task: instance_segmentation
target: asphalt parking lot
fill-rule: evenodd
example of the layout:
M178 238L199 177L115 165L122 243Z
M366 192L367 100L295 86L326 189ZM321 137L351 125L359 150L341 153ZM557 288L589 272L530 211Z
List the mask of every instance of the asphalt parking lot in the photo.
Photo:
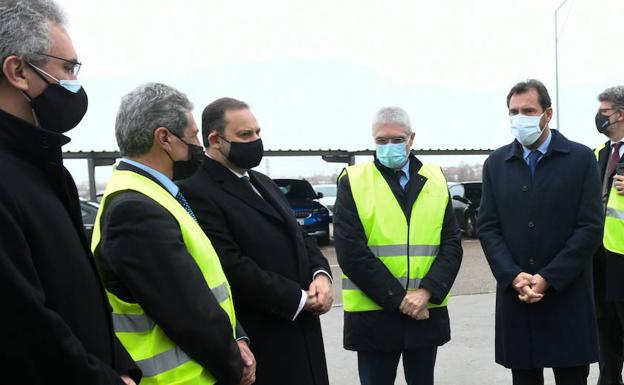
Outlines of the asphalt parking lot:
M452 341L439 349L436 367L436 385L485 385L512 384L510 371L494 363L494 329L495 283L488 266L478 240L465 238L462 243L464 250L464 255L459 275L451 291L452 297L449 303L449 310L451 321ZM357 370L356 353L344 350L342 344L343 313L341 304L340 285L334 286L334 308L321 318L330 380L331 385L359 385ZM334 247L330 245L321 249L331 264L333 277L340 277L341 272L337 262ZM592 365L588 384L596 384L598 375L597 364ZM545 385L554 385L553 371L545 370ZM406 385L402 371L402 366L398 368L396 385Z

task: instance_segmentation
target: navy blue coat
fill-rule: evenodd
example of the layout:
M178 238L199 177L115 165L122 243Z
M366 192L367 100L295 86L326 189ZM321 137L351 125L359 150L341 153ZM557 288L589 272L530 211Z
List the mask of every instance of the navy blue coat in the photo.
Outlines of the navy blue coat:
M601 243L603 221L600 183L597 165L593 152L583 145L570 141L557 131L552 131L553 135L549 150L539 162L532 183L528 166L523 158L521 145L516 141L494 151L486 161L483 170L483 192L478 221L478 232L488 262L497 281L495 341L496 362L506 367L518 369L577 366L597 361L598 353L592 279L592 257ZM539 274L551 285L543 299L534 305L520 302L511 284L519 272Z

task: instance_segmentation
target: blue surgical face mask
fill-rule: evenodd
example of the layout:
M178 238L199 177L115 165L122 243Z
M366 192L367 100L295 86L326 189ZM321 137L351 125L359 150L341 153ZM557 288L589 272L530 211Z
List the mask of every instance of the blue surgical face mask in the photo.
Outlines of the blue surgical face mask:
M403 166L408 160L408 156L406 147L405 143L390 143L382 145L376 145L376 157L380 162L383 165L389 168L397 169Z
M514 137L524 146L529 146L535 143L541 135L543 130L541 129L539 124L543 115L533 116L518 114L510 117L510 121L511 131Z

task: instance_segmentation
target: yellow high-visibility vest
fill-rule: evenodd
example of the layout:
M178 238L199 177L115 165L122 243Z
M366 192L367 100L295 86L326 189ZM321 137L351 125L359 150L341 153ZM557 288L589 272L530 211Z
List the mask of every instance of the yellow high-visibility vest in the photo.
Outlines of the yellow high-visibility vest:
M428 272L439 251L441 234L448 199L448 193L446 181L439 167L431 165L423 165L418 173L428 179L411 209L409 225L401 207L383 176L373 163L368 163L347 167L341 176L348 175L353 198L357 209L358 215L364 229L368 246L373 253L388 269L407 291L418 289L421 281ZM342 279L342 288L344 311L358 312L379 310L383 309L356 286L344 273ZM440 305L428 304L429 308L447 306L448 296Z
M613 184L610 188L609 197L606 207L603 237L603 244L606 250L620 254L624 254L624 196L618 194ZM599 157L599 152L606 146L603 144L594 150L597 160Z
M116 335L144 374L140 385L163 385L167 384L186 385L211 385L217 382L211 373L194 361L172 341L167 336L159 326L145 313L140 304L126 302L107 290L107 296L112 307L114 328ZM201 271L205 280L222 308L228 314L232 328L232 338L235 338L236 317L229 284L223 271L217 254L208 238L200 227L190 215L171 194L149 178L130 171L114 170L106 189L95 222L91 247L96 258L98 258L98 245L101 240L101 231L100 222L102 214L106 209L110 195L120 191L132 190L143 194L157 202L171 214L178 222L184 243L189 253L194 259ZM192 314L180 314L179 317L192 317Z

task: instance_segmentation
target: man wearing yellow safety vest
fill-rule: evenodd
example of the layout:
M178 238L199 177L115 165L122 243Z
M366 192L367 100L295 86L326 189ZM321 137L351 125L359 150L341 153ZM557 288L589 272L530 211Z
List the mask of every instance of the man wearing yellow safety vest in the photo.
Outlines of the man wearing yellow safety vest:
M624 195L624 163L621 158L624 153L624 103L624 86L615 86L607 89L598 96L599 107L595 120L598 131L609 138L607 142L595 149L595 154L598 159L602 185L605 218L603 242L594 259L594 278L600 354L600 372L599 385L622 384L622 375L624 340Z
M197 137L198 130L192 115L192 105L184 94L164 84L148 83L137 88L123 97L116 121L116 137L123 158L114 171L105 191L95 225L92 246L112 308L115 333L144 373L141 385L162 384L191 385L248 385L254 382L255 360L244 339L237 340L244 332L238 328L230 288L212 244L200 228L190 207L172 180L189 175L199 165L203 152Z
M448 293L458 273L462 257L460 231L453 213L445 178L439 167L423 163L410 153L414 138L408 115L402 108L388 107L378 111L371 130L377 147L374 163L359 164L346 168L339 178L334 220L334 234L337 257L344 274L342 279L344 314L344 349L357 351L359 377L362 385L387 385L394 384L399 358L403 355L405 377L409 385L432 385L437 348L450 340L450 327L447 309Z

